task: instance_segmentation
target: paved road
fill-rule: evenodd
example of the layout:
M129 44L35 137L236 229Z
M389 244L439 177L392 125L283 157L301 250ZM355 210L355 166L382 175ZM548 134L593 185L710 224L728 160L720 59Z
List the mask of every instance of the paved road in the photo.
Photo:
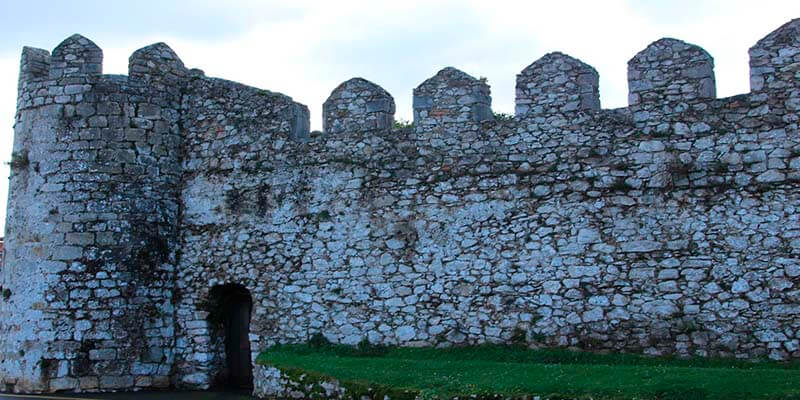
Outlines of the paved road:
M68 394L32 395L4 394L0 393L0 400L73 400L77 399L90 400L252 400L254 398L246 394L219 392L133 392L131 393L110 393L104 394L96 393L76 395Z

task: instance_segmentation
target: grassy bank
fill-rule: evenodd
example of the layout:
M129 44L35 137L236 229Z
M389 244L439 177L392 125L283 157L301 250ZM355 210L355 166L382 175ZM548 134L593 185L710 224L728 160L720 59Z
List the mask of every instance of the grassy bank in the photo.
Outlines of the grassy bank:
M651 358L620 354L603 355L563 350L532 350L516 347L486 346L444 349L422 348L384 348L365 346L360 348L328 345L287 345L270 348L259 356L258 363L275 366L292 376L306 375L306 379L322 379L332 376L354 390L363 391L367 387L374 387L395 397L411 397L418 393L428 397L450 398L454 396L499 394L512 396L535 395L552 398L721 400L742 399L800 399L800 368L799 364L759 363L732 360Z

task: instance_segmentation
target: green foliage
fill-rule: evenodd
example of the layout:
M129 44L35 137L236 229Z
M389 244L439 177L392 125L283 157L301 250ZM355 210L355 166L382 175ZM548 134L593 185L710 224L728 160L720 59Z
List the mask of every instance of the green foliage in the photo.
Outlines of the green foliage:
M310 337L308 341L308 346L315 349L326 347L326 348L331 346L331 342L321 333L317 332Z
M537 332L532 332L531 335L531 341L535 342L536 343L545 343L547 339L547 335Z
M315 219L317 223L330 221L332 217L329 211L327 210L323 210L315 214L313 214L313 218Z
M376 346L364 341L357 346L332 345L325 340L323 345L284 345L272 347L259 356L258 363L277 367L289 375L322 382L335 378L357 398L365 394L384 393L393 398L413 398L415 393L423 398L490 398L495 395L518 398L535 395L545 398L643 399L800 399L800 388L794 383L800 381L800 365L796 363L754 362L728 359L691 359L655 358L626 354L604 355L558 349L533 350L517 346L484 345L475 347L429 348L403 348L379 346L380 351L374 351Z
M401 388L394 388L388 385L384 385L359 381L339 381L340 386L346 389L351 398L360 399L365 397L372 399L383 399L387 397L393 400L412 400L417 398L420 392ZM305 370L301 368L285 367L278 367L285 376L292 382L294 382L304 388L303 392L311 399L325 399L326 391L322 384L336 379L334 377L324 374Z
M375 357L384 355L388 352L389 348L387 346L371 344L367 338L365 337L357 344L356 348L356 352L353 353L352 356L363 357Z
M519 346L523 346L527 345L527 333L525 329L518 327L513 330L510 340L513 345Z
M393 129L398 130L409 129L413 128L413 122L400 118L400 119L395 120L393 124Z
M11 296L12 295L12 291L10 289L6 288L2 290L2 295L4 299L4 300L8 300Z
M12 152L11 160L8 164L12 170L24 170L29 166L30 162L27 151L21 151L19 152Z
M513 115L505 113L494 112L494 118L496 122L508 122L513 121L514 117Z

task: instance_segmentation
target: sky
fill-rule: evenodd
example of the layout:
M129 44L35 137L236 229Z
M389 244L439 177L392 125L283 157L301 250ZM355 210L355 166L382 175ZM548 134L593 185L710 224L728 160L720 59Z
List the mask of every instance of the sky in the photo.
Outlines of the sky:
M411 90L445 66L454 66L476 77L486 77L491 85L494 111L513 114L515 77L522 69L550 51L561 51L592 65L600 73L600 96L603 109L627 106L627 61L651 42L668 36L701 46L714 56L718 98L749 92L748 48L779 26L800 15L800 0L663 0L511 1L499 0L307 1L231 0L219 1L139 0L135 1L59 0L22 1L0 0L0 160L8 162L12 149L19 57L23 45L51 50L73 33L79 33L95 41L104 51L104 73L127 74L127 58L137 49L156 42L167 42L189 68L201 68L208 76L224 78L288 95L311 108L311 129L321 129L321 104L341 81L360 76L386 88L396 99L398 119L411 120ZM7 197L9 168L5 163L0 164L0 200ZM0 201L0 221L5 221L5 200Z

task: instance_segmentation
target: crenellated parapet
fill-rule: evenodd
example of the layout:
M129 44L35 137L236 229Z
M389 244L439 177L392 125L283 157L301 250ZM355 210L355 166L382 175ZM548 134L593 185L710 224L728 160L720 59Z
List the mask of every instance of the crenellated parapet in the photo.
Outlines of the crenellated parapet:
M652 43L628 62L629 104L634 107L641 108L656 108L661 104L675 102L691 102L697 99L715 98L716 91L712 57L702 48L676 39L664 38Z
M52 52L50 75L50 79L57 79L71 77L95 77L102 74L102 70L103 52L94 42L76 33L62 42Z
M323 105L324 135L309 135L309 109L291 97L188 70L175 52L161 42L132 53L128 75L102 75L102 51L90 40L75 34L51 52L27 47L22 50L6 230L6 258L0 274L0 390L34 392L134 390L175 387L207 388L225 375L225 338L213 309L214 285L239 285L253 295L249 339L253 352L273 343L301 342L317 332L342 343L433 345L517 341L522 330L531 344L664 354L799 359L800 224L795 216L800 203L799 69L798 19L767 35L750 50L752 92L716 99L712 57L703 49L676 39L658 39L629 61L630 106L613 110L601 110L596 69L558 51L539 58L517 76L515 118L493 116L489 85L453 67L445 68L413 90L414 129L393 128L395 101L384 88L358 77L338 85Z
M55 48L51 54L47 50L25 47L22 52L18 89L17 110L35 106L74 103L83 100L83 93L87 90L101 77L103 53L101 49L92 41L80 35L76 34L66 39Z
M515 114L519 117L530 115L544 115L578 111L600 111L599 84L599 75L595 69L579 60L559 52L553 52L544 56L527 67L517 76L516 89L516 105Z
M384 131L391 129L394 121L395 105L393 97L381 87L363 78L353 78L337 86L323 105L323 132L328 133Z
M175 97L174 101L179 101L184 82L188 75L188 70L178 56L169 46L162 42L145 47L134 52L129 59L129 77L130 79L142 82L152 87L158 91L169 95Z
M491 105L490 89L484 80L477 79L453 67L448 67L441 70L433 77L425 81L413 90L413 98L414 122L417 132L441 129L448 132L458 130L458 125L466 125L470 123L494 120Z
M25 82L34 80L38 78L46 78L49 74L51 63L51 59L50 52L46 50L26 46L23 48L21 58L20 74L19 78L20 82Z
M785 24L762 39L749 49L750 63L750 81L751 91L755 93L765 93L782 98L791 97L800 97L800 50L800 19L795 19ZM792 107L796 111L800 108L796 99Z

